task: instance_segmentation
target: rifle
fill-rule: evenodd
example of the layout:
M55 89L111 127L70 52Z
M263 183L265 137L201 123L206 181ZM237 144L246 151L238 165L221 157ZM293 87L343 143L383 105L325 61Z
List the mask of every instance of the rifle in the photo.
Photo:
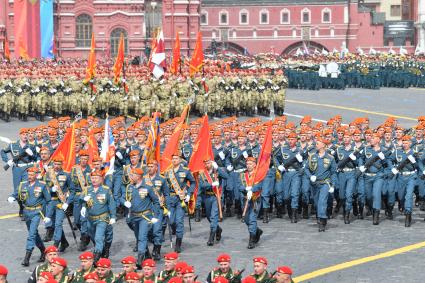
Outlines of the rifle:
M344 168L351 160L350 156L348 154L348 156L344 158L344 159L339 162L338 161L337 169L341 169L340 170ZM356 149L351 153L355 155L358 153L358 150Z
M54 185L57 189L57 194L59 199L61 203L61 205L65 203L66 203L66 197L62 190L58 181L56 177L56 173L55 173L53 168L49 168L47 172L50 178ZM78 245L78 244L75 232L73 228L72 222L69 215L65 211L64 213L67 219L70 226L73 237L75 241L76 245Z
M375 156L375 157L368 160L364 165L364 166L366 170L367 171L374 163L380 159L378 155ZM363 174L362 173L363 172L359 171L360 173L358 173L357 172L356 177L358 177Z
M410 160L407 156L406 159L401 162L396 168L400 173L401 171L404 167L410 163L412 162Z
M242 274L245 270L245 268L240 271L236 273L235 271L234 276L229 279L229 282L232 283L240 283L242 276Z
M27 154L24 149L20 154L15 157L12 157L13 162L14 162L16 165L18 161L26 155L27 155ZM10 167L9 164L5 164L3 167L3 168L6 172Z
M172 229L169 217L167 214L166 219L167 225L169 234L170 242L170 247L173 248L172 232Z

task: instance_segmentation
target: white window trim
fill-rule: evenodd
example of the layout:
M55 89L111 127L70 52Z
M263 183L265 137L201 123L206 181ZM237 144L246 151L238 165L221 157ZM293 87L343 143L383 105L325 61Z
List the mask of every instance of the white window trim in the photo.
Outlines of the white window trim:
M249 14L248 10L244 9L242 10L240 10L239 15L239 25L248 25L249 23ZM247 21L246 23L242 23L241 18L242 14L244 14L244 12L247 16Z
M201 13L201 17L204 13L206 16L206 23L199 23L202 25L208 25L208 19L209 21L208 17L209 19L208 11L202 10Z
M280 23L283 24L290 24L291 22L291 14L290 10L285 8L286 9L282 9L280 12ZM282 19L282 15L285 13L289 14L288 15L288 22L283 22Z
M259 24L262 25L268 25L270 20L269 15L270 17L270 14L268 10L267 9L263 9L259 11ZM262 14L265 13L267 14L267 22L265 23L262 22Z
M325 9L322 9L321 16L322 23L332 23L332 13L331 9L327 8L323 8ZM324 15L327 11L329 14L329 21L324 21Z
M219 25L223 25L225 26L229 25L229 12L227 10L223 10L219 12ZM221 16L222 14L226 14L227 23L226 21L226 23L222 23L221 20Z
M306 8L305 8L301 10L301 23L303 24L307 24L311 23L311 13L310 9ZM307 22L304 21L304 19L303 15L306 11L309 15L309 21Z

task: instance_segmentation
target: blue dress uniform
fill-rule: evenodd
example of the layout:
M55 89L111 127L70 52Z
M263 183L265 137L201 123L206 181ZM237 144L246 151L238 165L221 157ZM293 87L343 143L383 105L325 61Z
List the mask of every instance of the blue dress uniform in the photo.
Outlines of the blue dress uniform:
M155 218L159 222L157 217L160 213L159 208L159 199L153 189L151 181L144 178L139 184L131 184L127 186L126 193L124 197L126 201L131 203L131 207L129 208L131 220L133 224L134 230L137 234L137 243L139 259L138 264L140 265L144 258L145 252L147 248L148 234L152 227L152 219Z
M277 187L276 197L277 201L280 205L286 204L288 212L291 218L292 223L297 223L297 211L299 203L299 197L301 190L301 180L302 158L302 154L301 150L297 147L291 148L287 145L280 149L280 153L282 158L282 163L278 165L278 169L282 175L282 182L279 183L279 187Z
M192 174L187 167L180 165L179 164L178 168L172 168L165 172L165 176L167 184L170 189L170 195L166 199L167 206L170 212L170 221L171 225L175 227L176 231L176 242L175 251L180 253L181 249L181 245L184 233L184 221L185 209L186 205L183 200L181 200L178 194L178 191L182 191L185 192L186 198L191 196L193 194L195 187L195 180Z
M229 172L230 178L228 178L228 184L232 187L233 191L233 195L232 197L235 203L235 209L237 213L239 218L240 218L242 214L241 203L240 201L241 197L239 189L237 185L240 174L246 171L246 160L244 160L248 157L248 153L245 149L241 149L236 145L229 148L229 157L230 165L226 168Z
M245 216L244 221L248 228L249 235L250 235L248 247L250 249L254 248L256 243L258 243L263 232L257 225L257 212L255 206L257 205L256 200L248 200L245 196L240 200L241 204L241 208L245 206L245 202L248 201L248 204ZM235 183L235 186L238 190L241 196L243 195L247 195L247 189L249 181L253 176L246 172L243 173L239 173ZM262 187L262 181L260 183L253 185L251 189L252 193L257 193L261 191Z
M219 216L219 212L217 198L215 190L219 190L221 194L223 180L227 179L229 175L224 168L220 167L210 172L201 172L199 176L199 186L200 190L205 196L205 203L206 215L207 219L210 223L210 236L207 245L212 246L214 243L214 237L220 242L222 229L218 226ZM221 195L220 200L221 202Z
M125 165L129 163L129 158L128 154L129 152L129 148L127 147L121 147L117 148L116 153L114 165L114 171L112 177L112 185L111 187L113 194L115 202L118 206L119 200L121 196L122 189L123 173L123 169Z
M330 189L337 185L336 166L335 159L330 154L326 153L321 157L318 152L309 156L306 162L305 174L310 180L312 188L312 192L314 201L317 211L317 216L319 219L319 231L325 231L325 227L327 222L328 215L327 214L327 210L329 193L333 191Z
M88 189L87 194L82 194L80 198L84 203L83 211L87 211L85 213L88 220L88 228L91 239L95 242L95 246L94 251L96 260L99 259L104 250L104 243L106 239L106 233L111 219L116 219L116 205L110 189L104 185L99 186L96 191L92 184ZM83 200L87 196L91 198L87 201Z
M382 187L382 200L385 204L386 209L385 213L388 219L393 220L393 215L392 213L396 198L396 184L397 180L395 175L389 173L390 168L385 169L386 173L384 179L384 184ZM381 143L381 147L386 158L390 158L393 153L395 148L393 143L387 144L386 145L385 141ZM388 163L384 163L384 166L388 166Z
M158 206L154 209L156 210L155 216L158 220L158 222L154 223L152 228L153 240L154 247L153 250L153 256L155 260L160 260L160 252L161 246L164 240L164 234L167 223L166 217L170 217L168 215L164 215L164 210L167 214L169 213L166 207L165 200L169 195L169 190L168 185L164 177L158 173L152 177L148 174L144 175L143 180L143 186L154 192L158 199L158 202L152 204Z
M311 201L313 201L312 191L312 187L308 176L304 170L302 175L301 178L301 190L302 200L304 207L303 218L308 218L308 203L309 205ZM303 157L305 163L306 161L309 156L316 152L316 149L314 141L313 143L309 144L307 144L304 148L300 147Z
M404 212L406 216L405 226L410 228L411 220L411 216L413 209L413 198L414 188L417 182L417 169L421 172L423 171L423 162L418 162L417 157L412 149L410 149L407 151L397 148L391 156L391 160L393 164L392 173L397 176L397 193L399 201Z
M83 178L84 184L82 185L87 187L90 183L89 179L90 179L91 168L87 165L83 170L80 165L76 165L71 170L70 176L72 181L73 187L75 192L75 196L73 204L73 208L74 224L81 232L83 235L82 226L82 219L80 213L82 205L80 200L80 196L82 192L82 190L80 182L77 175L77 166L80 168Z
M417 185L417 190L418 188L417 195L417 202L419 203L421 211L425 210L424 202L425 198L425 183L423 178L419 178L420 175L422 175L422 172L418 172ZM417 156L418 162L421 162L425 157L425 141L423 140L420 142L416 142L416 140L415 139L412 143L412 148L416 156Z
M29 259L35 246L39 248L41 252L40 260L44 260L44 252L45 248L42 240L38 232L38 228L42 214L42 206L49 202L51 197L43 181L36 180L32 185L27 181L21 182L16 193L15 191L12 196L21 201L24 207L23 214L24 212L24 217L28 231L28 236L26 246L26 250L27 254L23 263L24 267L29 265Z
M62 204L58 196L57 191L53 191L54 186L53 182L50 178L48 172L45 176L45 181L51 195L51 200L47 207L46 212L46 217L53 219L54 225L54 231L53 238L55 247L59 247L59 243L61 244L60 251L63 252L69 245L66 239L65 235L63 231L63 222L65 217L65 212L62 208ZM66 204L69 205L73 203L75 195L75 191L72 183L70 175L62 170L56 172L56 178L59 184L62 191L66 198Z
M382 147L381 146L377 152L372 146L367 146L363 149L363 153L360 157L359 162L359 169L364 172L362 177L364 181L364 189L366 197L366 203L368 207L373 209L373 224L378 226L379 222L379 214L381 207L381 199L382 187L384 184L384 180L386 172L386 168L388 168L389 159L385 158ZM364 168L364 165L368 163L372 164L368 168Z
M35 163L37 158L36 154L35 147L27 143L22 146L19 140L18 141L10 143L7 147L3 148L0 152L1 157L4 163L8 163L4 166L12 167L13 185L14 191L16 194L20 182L27 179L27 169ZM19 213L22 217L22 204L18 201L20 208ZM8 154L11 154L9 159Z
M226 168L230 163L229 158L229 154L228 149L221 145L219 147L213 146L213 150L214 160L217 164L219 167ZM232 195L233 195L232 191L232 187L228 188L228 184L230 184L227 179L222 179L222 183L221 185L223 189L222 200L225 200L224 201L226 208L226 217L231 217Z
M354 148L352 143L348 148L344 145L339 146L336 150L336 154L338 162L338 184L339 182L338 198L343 208L344 221L345 225L350 223L349 215L350 217L350 212L353 206L353 197L355 189L356 183L356 169L358 166L358 162L357 158L358 152Z

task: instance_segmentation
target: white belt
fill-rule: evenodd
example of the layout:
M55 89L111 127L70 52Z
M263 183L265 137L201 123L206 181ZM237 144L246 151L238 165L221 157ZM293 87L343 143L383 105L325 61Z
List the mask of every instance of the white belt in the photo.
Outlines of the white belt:
M234 170L234 172L239 173L245 172L246 169L236 169L238 170Z
M366 176L373 177L377 175L377 173L364 173Z
M343 168L342 171L345 172L351 172L355 170L355 168Z
M22 167L30 166L34 164L34 162L30 162L30 163L16 164L16 166L21 168Z
M290 169L286 169L286 171L290 172L294 172L298 170L296 169L291 169L293 168Z
M416 173L416 171L409 171L407 172L401 172L401 175L405 176L409 176Z

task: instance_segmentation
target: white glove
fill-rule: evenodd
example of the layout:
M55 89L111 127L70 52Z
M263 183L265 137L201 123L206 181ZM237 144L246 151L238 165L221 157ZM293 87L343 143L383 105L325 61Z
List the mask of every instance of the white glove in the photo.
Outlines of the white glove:
M48 170L48 165L46 164L43 165L44 170L48 171L46 170Z
M330 193L334 193L334 188L335 187L331 186L330 185L328 193L329 192Z
M82 199L86 202L88 202L91 198L91 196L89 195L86 196Z
M298 162L302 162L303 160L303 158L301 154L299 153L297 153L296 156L295 156L298 161Z
M349 155L349 158L353 161L355 161L357 159L355 155L352 153Z
M310 178L310 180L312 183L316 182L317 178L316 176L312 175Z
M12 159L11 159L7 161L8 166L11 167L15 164L14 163Z
M33 156L33 151L29 148L28 147L25 151L29 156Z
M381 160L384 160L385 158L385 154L381 152L380 153L379 151L378 156Z
M186 195L185 200L185 202L189 202L190 200L190 195Z
M425 170L421 173L424 175L425 175Z
M124 204L125 207L130 208L131 208L132 205L130 201L125 201Z
M57 187L55 186L54 185L51 189L52 192L56 192L57 191Z
M396 175L400 172L395 168L392 168L391 171L394 175Z
M248 158L248 153L245 151L242 153L244 158Z
M116 219L115 218L111 218L109 222L110 225L112 225L116 223Z
M330 154L333 155L335 154L335 151L334 150L330 150Z
M62 210L65 211L66 211L69 205L67 203L63 203L62 206Z
M168 218L169 217L171 216L171 212L169 210L167 213Z
M279 165L278 168L278 170L282 172L285 171L285 167L283 165Z
M252 191L248 191L247 194L247 199L250 200L252 199L252 195L253 195Z
M13 203L16 199L13 197L8 197L8 201L9 203Z
M212 183L213 188L214 187L218 187L219 186L219 182L217 181L216 181Z
M158 222L159 220L156 218L152 218L151 220L152 224L154 224Z
M232 171L233 170L233 166L232 165L228 165L227 168L228 171Z
M124 158L123 157L121 153L122 152L117 151L116 154L116 155L120 160Z
M220 151L218 155L219 155L220 159L224 160L225 159L225 155L223 151Z
M85 218L86 216L86 207L82 207L80 213L81 216Z
M414 156L413 155L409 155L408 158L412 164L415 164L416 162L416 160Z
M250 186L248 186L244 189L247 191L252 191L252 187Z
M366 170L365 165L364 167L363 165L359 167L359 169L363 174Z
M36 148L36 152L39 153L40 151L40 147L37 146Z
M43 220L43 222L46 224L52 221L51 220L49 217L45 217Z
M214 160L212 163L213 168L216 170L218 169L218 166L216 162Z

